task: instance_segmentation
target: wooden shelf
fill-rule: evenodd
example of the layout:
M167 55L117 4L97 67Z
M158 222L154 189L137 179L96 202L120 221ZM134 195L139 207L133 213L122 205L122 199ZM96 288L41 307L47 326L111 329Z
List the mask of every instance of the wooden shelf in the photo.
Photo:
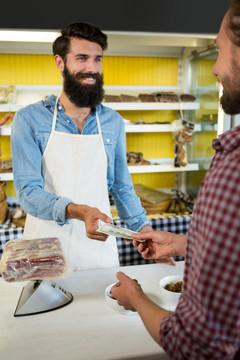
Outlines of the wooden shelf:
M174 103L166 102L168 103L152 102L125 102L117 103L109 102L105 102L102 104L112 109L121 111L122 110L148 110L146 111L153 110L197 110L201 107L199 102L188 102Z
M126 133L130 133L147 132L172 132L174 131L174 127L170 124L129 124L125 124L125 127ZM194 127L194 131L201 131L201 124L195 124Z
M145 159L151 162L151 164L149 165L134 165L128 166L130 174L143 173L147 173L168 172L179 172L194 171L198 171L200 166L196 163L189 163L187 166L183 167L174 167L173 160L174 159ZM156 163L160 163L157 166Z
M134 133L155 132L173 132L174 130L173 126L170 124L140 124L136 125L132 124L125 124L125 127L126 133ZM1 135L4 136L10 136L11 134L11 124L7 124L9 125L5 125L1 126ZM201 131L201 124L195 124L194 131ZM212 130L213 129L209 127L208 131Z
M42 99L51 94L59 95L62 89L62 85L16 85L16 97L14 103L0 105L0 112L9 112L7 111L15 112L28 104L33 103ZM201 107L199 102L185 102L173 103L169 102L165 103L155 102L151 103L143 102L129 102L131 103L123 102L117 103L107 102L103 102L103 105L107 106L115 110L197 110ZM119 94L122 92L129 94L136 95L142 92L150 93L158 91L174 91L178 93L183 92L179 87L175 87L151 86L123 86L106 85L104 88L106 92L111 92L111 94ZM0 85L1 87L7 85Z
M160 103L154 102L150 103L138 102L129 102L131 103L125 102L119 103L107 102L103 102L103 106L104 105L114 110L124 111L131 110L147 110L145 111L154 110L198 110L200 107L200 103L196 102L174 103ZM28 105L27 103L16 103L14 104L1 104L0 107L0 112L9 112L7 111L15 112ZM30 103L35 102L35 101L35 100L28 102ZM39 101L39 97L36 101Z

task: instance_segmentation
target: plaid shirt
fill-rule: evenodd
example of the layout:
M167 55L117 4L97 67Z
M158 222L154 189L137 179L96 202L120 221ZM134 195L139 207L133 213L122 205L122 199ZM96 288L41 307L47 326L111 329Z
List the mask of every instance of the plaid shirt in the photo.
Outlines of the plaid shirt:
M212 359L240 359L240 226L240 125L221 135L218 139L213 140L213 147L216 151L210 168L202 183L194 208L188 234L188 241L186 253L183 290L176 311L164 318L160 326L160 337L162 346L172 359L189 359L193 360Z

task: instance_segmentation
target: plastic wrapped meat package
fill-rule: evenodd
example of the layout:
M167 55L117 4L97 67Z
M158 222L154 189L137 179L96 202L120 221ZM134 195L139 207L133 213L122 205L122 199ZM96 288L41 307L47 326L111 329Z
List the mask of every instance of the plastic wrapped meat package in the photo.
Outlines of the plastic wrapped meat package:
M67 261L62 249L59 238L53 237L51 238L42 238L30 240L12 240L8 241L3 250L1 261L1 273L4 280L8 282L13 282L31 280L37 280L64 277L70 272Z

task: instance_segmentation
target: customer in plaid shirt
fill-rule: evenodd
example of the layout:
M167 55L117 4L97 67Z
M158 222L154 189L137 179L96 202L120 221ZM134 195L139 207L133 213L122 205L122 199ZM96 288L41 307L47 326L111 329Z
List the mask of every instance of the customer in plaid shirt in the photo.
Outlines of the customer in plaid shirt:
M185 265L182 294L175 312L166 311L152 302L142 290L139 284L121 272L117 273L118 282L112 289L112 295L127 309L137 311L150 334L165 350L172 359L189 359L193 360L210 359L240 359L240 125L222 134L212 142L216 152L210 168L201 186L194 208L188 235L176 235L165 232L151 232L133 236L137 239L147 239L146 243L140 243L134 240L134 244L142 254L144 258L156 258L178 255L185 255ZM223 86L223 95L220 101L224 111L229 114L240 114L240 0L232 0L228 11L223 20L216 42L220 52L213 71Z

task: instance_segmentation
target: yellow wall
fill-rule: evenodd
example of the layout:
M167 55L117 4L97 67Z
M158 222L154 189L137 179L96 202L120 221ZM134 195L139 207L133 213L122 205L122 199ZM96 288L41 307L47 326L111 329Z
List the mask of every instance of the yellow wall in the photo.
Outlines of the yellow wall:
M178 59L172 58L141 57L123 57L109 56L104 58L103 63L104 80L106 85L149 85L172 86L178 86Z
M104 81L105 85L141 85L178 86L178 59L173 58L140 57L112 56L105 56L103 62ZM0 54L0 84L35 85L44 84L48 85L55 84L61 84L61 77L59 72L56 68L52 55L24 54ZM173 157L173 141L171 133L153 133L143 134L127 134L127 147L128 151L135 151L143 153L144 158L166 158ZM175 186L175 173L166 173L164 174L136 174L132 175L134 183L142 183L155 188L170 188ZM123 117L133 121L140 118L147 122L164 121L174 121L177 117L177 111L123 111L120 112ZM1 137L2 159L11 158L10 137ZM12 182L7 182L7 196L15 196L15 190ZM5 114L0 113L0 118Z
M178 84L178 60L174 58L128 57L114 56L105 56L103 62L104 81L106 85L154 85L173 86ZM61 76L55 65L54 60L52 55L27 54L0 54L0 84L61 84Z
M37 85L44 84L48 85L53 84L61 84L61 78L60 74L55 65L54 60L52 55L25 54L0 54L0 84L4 84L29 85L33 84Z

